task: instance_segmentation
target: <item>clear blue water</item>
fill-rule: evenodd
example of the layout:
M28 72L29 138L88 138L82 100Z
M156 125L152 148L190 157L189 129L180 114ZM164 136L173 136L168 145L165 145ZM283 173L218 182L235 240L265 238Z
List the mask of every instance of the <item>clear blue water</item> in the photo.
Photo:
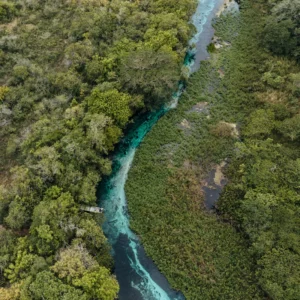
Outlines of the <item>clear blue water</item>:
M160 118L171 109L176 107L181 94L183 90L182 84L179 84L178 90L169 103L159 110L137 120L121 142L114 156L113 165L113 171L110 177L102 181L99 190L99 195L100 205L104 208L106 220L103 226L104 232L112 246L115 265L115 271L120 287L119 300L179 300L184 299L183 294L172 289L166 279L160 272L152 260L146 255L138 237L130 230L130 218L127 211L126 195L124 189L127 175L131 165L137 148L140 144L145 136ZM217 10L221 4L223 0L200 0L197 9L192 19L192 22L196 28L197 32L190 41L190 45L195 47L187 53L184 64L189 67L190 73L196 71L200 65L200 61L206 59L208 55L206 48L210 42L213 35L213 30L211 22Z

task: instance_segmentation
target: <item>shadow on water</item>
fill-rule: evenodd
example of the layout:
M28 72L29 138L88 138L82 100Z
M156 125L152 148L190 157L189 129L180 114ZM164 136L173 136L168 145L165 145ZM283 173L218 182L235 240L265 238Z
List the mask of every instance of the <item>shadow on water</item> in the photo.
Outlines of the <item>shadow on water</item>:
M102 207L104 208L106 220L103 226L103 230L108 240L112 247L112 252L115 263L115 273L120 286L119 300L180 300L185 298L182 293L172 290L167 280L160 272L153 261L147 256L138 238L130 229L125 192L124 189L127 176L137 148L140 144L145 136L162 116L171 109L176 107L179 98L184 88L183 84L179 83L178 91L174 95L172 101L167 105L159 110L140 117L136 119L134 124L129 127L124 138L120 143L115 152L113 160L113 170L112 174L101 182L98 191L98 198ZM184 63L189 69L191 73L197 70L200 65L200 61L206 59L208 55L206 48L210 42L214 32L211 23L214 16L223 1L221 0L200 0L196 12L192 18L192 22L196 28L197 32L190 42L190 46L195 48L187 53Z

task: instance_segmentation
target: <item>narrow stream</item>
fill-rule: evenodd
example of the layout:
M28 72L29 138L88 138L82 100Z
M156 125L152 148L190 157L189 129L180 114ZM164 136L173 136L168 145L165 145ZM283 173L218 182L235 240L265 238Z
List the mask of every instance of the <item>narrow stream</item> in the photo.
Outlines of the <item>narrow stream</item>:
M137 120L126 136L121 142L115 154L113 164L113 172L107 179L102 181L99 190L99 198L101 206L104 208L105 212L106 221L103 226L104 232L113 248L113 255L115 262L115 271L120 287L119 300L179 300L184 299L182 293L172 290L167 280L159 271L154 263L146 254L138 238L130 229L125 192L124 188L128 173L137 148L140 144L145 136L159 119L162 116L171 109L176 107L179 98L183 90L183 86L179 85L178 90L174 95L170 103L159 110ZM206 47L210 42L214 32L211 23L212 20L223 1L224 0L200 0L197 9L192 19L192 23L196 26L197 32L190 41L190 45L195 47L192 51L188 52L185 61L185 65L189 67L191 73L197 70L200 66L200 62L208 57Z

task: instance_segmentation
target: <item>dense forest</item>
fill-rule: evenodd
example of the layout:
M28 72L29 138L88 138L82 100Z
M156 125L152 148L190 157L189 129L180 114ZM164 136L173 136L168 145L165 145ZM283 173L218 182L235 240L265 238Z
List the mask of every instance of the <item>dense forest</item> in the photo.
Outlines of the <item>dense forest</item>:
M117 297L119 286L113 274L113 264L108 243L101 229L103 216L84 212L82 208L96 205L96 188L101 179L111 172L111 153L136 115L158 108L169 99L177 85L188 41L194 30L189 21L196 7L196 0L0 0L0 300L86 300L93 299L112 300ZM133 228L141 237L145 249L175 289L181 290L187 299L261 299L300 300L300 71L300 0L240 0L240 13L222 15L214 24L221 49L210 44L211 60L201 63L201 69L191 77L178 108L162 118L146 138L138 152L126 187ZM213 211L206 209L202 187L209 172L226 161L224 172L229 181ZM233 134L229 124L238 124L239 135Z
M225 219L243 232L249 244L251 254L255 261L255 273L259 284L267 296L273 299L283 299L287 300L300 299L300 157L300 34L300 0L287 0L283 1L269 1L269 5L256 6L256 10L262 11L266 17L262 25L257 27L259 48L255 51L251 49L256 57L248 66L250 77L241 88L251 96L246 105L251 105L250 114L246 117L242 127L242 137L240 142L236 144L236 152L233 156L228 171L230 182L221 198L218 208ZM264 52L265 48L270 52Z
M132 228L141 236L145 249L175 288L181 290L188 299L268 299L293 300L300 299L300 146L300 5L300 0L245 0L240 2L240 13L224 14L214 24L217 43L210 44L211 60L201 63L201 69L191 77L177 109L163 117L145 139L137 153L126 186ZM204 187L211 170L223 165L228 182L214 210L208 210L205 205ZM232 124L237 124L238 134L232 130Z
M81 210L82 206L96 206L96 188L101 178L111 172L110 154L121 137L126 126L136 114L158 107L170 97L179 79L188 39L194 30L188 22L196 6L195 0L142 0L138 1L104 0L9 0L0 2L0 208L0 300L59 299L101 299L106 300L115 299L119 289L117 281L111 272L113 264L110 254L110 248L101 229L102 216L94 216Z

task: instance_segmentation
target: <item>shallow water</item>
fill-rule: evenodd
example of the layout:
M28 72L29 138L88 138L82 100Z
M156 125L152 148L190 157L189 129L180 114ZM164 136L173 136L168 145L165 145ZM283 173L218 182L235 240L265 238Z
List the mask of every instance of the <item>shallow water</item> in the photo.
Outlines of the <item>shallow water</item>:
M115 271L120 287L119 300L177 300L185 299L182 294L171 289L167 280L160 272L152 260L146 256L143 248L140 243L139 238L130 230L126 199L124 188L128 173L137 148L140 144L145 136L151 129L161 116L171 109L176 107L179 98L184 87L180 84L178 90L174 95L169 104L159 110L137 120L121 142L115 154L113 162L113 171L110 177L102 181L99 190L100 205L104 208L105 212L106 221L103 226L104 232L112 246L115 265ZM190 42L190 45L195 45L195 48L187 53L187 58L184 63L189 67L191 73L197 70L200 65L200 61L206 59L208 55L206 48L210 42L213 35L213 30L211 22L223 0L201 0L198 5L197 10L192 19L193 23L197 29L197 32Z

